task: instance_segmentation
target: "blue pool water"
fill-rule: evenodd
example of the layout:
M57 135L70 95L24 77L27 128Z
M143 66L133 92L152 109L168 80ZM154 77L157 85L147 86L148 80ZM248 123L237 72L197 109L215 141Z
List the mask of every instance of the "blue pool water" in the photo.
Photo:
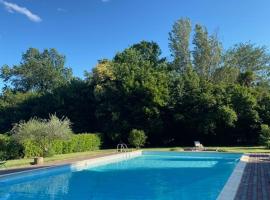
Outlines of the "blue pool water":
M80 171L71 171L69 166L48 170L30 175L5 179L0 179L0 200L61 200L153 200L212 200L216 199L239 160L241 154L213 153L195 153L157 152L144 152L142 156L127 160L102 166L87 169Z

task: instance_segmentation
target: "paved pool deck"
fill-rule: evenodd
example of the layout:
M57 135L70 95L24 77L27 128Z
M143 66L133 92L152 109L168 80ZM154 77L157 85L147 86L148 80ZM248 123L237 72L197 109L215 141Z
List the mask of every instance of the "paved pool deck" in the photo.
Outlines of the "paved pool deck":
M235 200L270 200L270 155L268 154L250 154L248 163L246 165L240 184L236 195Z
M47 162L42 165L34 165L24 166L16 168L10 168L6 169L2 168L0 170L0 177L6 175L15 173L20 172L27 171L35 169L39 169L44 168L57 166L64 165L72 164L77 162L86 160L90 159L99 158L107 156L119 154L120 153L114 152L112 153L107 153L96 155L82 156L75 158L68 159L56 161Z

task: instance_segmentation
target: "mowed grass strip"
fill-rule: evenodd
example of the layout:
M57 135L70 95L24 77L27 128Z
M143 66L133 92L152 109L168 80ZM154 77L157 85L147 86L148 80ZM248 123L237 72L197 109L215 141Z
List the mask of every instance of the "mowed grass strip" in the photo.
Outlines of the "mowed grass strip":
M99 150L86 152L82 152L66 154L55 155L44 159L45 164L48 164L56 162L63 161L71 159L83 159L84 157L99 156L108 154L113 153L117 150L113 149L105 149L103 150ZM262 146L247 146L245 147L241 146L238 146L234 147L207 147L206 146L207 150L215 151L217 148L219 152L241 153L269 153L270 155L270 149L268 149ZM26 167L31 166L31 162L33 162L33 158L23 158L25 159L9 160L7 161L6 166L9 170L9 168L13 168ZM169 147L165 148L143 148L143 150L148 151L184 151L184 149L191 149L191 147Z
M75 153L65 154L55 155L51 157L44 158L44 162L45 164L72 159L78 159L86 157L96 156L109 154L117 151L114 149L107 149L105 150L100 150L84 152L79 152ZM23 158L25 159L8 160L6 164L6 167L9 168L26 167L31 166L32 161L33 163L33 158Z

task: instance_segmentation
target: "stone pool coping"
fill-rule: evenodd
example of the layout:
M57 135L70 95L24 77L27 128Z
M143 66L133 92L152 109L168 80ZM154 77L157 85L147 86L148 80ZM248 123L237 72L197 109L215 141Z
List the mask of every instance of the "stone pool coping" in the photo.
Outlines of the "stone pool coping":
M244 154L240 159L239 163L237 164L222 190L219 195L217 199L218 200L234 200L237 194L238 189L240 185L243 174L245 170L246 165L249 161L249 155L245 154Z
M117 162L121 160L129 159L135 157L136 157L142 154L142 150L135 150L137 151L125 152L121 152L123 153L116 152L112 154L109 154L97 156L76 160L68 160L54 164L47 164L39 166L36 166L24 168L20 168L3 170L2 173L4 174L0 174L0 180L19 175L29 174L39 172L45 171L49 169L52 169L65 166L69 166L71 170L82 170L91 166L96 166L105 164L110 163Z

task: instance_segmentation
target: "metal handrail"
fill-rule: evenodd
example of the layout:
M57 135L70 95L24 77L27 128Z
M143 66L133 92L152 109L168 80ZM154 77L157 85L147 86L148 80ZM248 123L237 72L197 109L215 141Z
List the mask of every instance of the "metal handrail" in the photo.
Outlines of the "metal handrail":
M129 151L128 147L125 143L121 143L117 145L117 152L128 152Z

